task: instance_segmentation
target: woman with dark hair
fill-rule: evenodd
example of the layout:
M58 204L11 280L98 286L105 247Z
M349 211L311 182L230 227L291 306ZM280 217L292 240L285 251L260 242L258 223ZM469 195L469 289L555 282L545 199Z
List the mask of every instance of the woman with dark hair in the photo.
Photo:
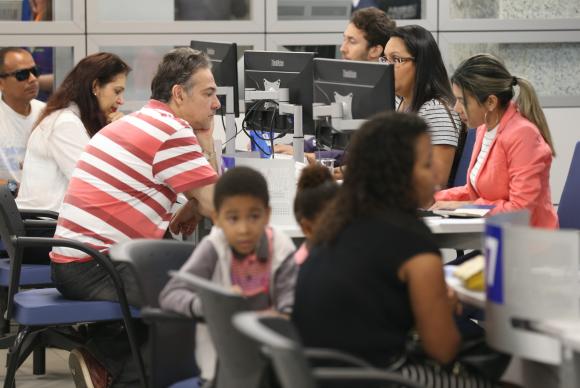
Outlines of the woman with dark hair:
M437 203L432 208L455 208L470 203L492 206L491 214L527 208L531 214L531 225L539 227L558 228L558 218L552 203L549 178L552 159L555 154L550 131L533 86L525 78L513 76L499 59L489 54L478 54L462 62L452 77L453 91L457 101L455 110L469 127L477 127L477 133L465 186L442 191L436 194ZM516 85L520 92L514 100Z
M302 264L296 285L293 319L306 346L332 348L348 352L364 359L376 366L395 370L430 387L465 386L485 387L487 383L453 362L461 340L453 318L457 300L449 295L445 283L440 252L428 228L418 219L417 208L428 205L432 199L435 183L431 160L432 148L426 123L415 115L392 112L384 112L373 117L356 132L351 141L344 181L337 195L328 205L316 226L309 258ZM418 332L426 357L412 359L405 353L406 339L413 328Z
M390 38L385 47L384 56L380 60L394 65L395 79L395 93L397 97L397 111L416 113L426 121L433 146L433 158L434 168L437 175L436 182L442 187L446 187L452 174L452 167L462 127L459 117L452 109L454 101L451 85L436 42L431 33L422 27L415 25L409 25L396 28L391 34Z
M127 76L131 68L115 54L107 53L97 53L84 58L73 68L56 91L50 98L29 138L26 155L23 164L22 181L17 199L20 208L59 211L65 193L74 168L83 150L91 137L107 124L118 119L124 115L117 109L124 103L123 96Z

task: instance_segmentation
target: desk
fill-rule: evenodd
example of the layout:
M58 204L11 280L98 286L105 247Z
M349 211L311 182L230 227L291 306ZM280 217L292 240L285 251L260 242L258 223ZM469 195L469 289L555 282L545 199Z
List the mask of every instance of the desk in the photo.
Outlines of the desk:
M576 319L557 319L553 318L551 319L539 320L530 322L530 328L535 331L545 334L559 341L561 345L562 353L562 359L558 369L559 385L560 388L577 388L580 384L580 320Z
M482 237L486 221L482 218L461 219L455 218L426 217L422 219L435 236L437 242L441 248L464 249L482 249ZM302 232L297 223L281 225L277 224L274 226L294 239L299 239L304 237Z
M461 219L455 218L425 217L423 220L435 236L437 242L441 248L463 249L482 249L482 238L485 228L485 218L479 218Z

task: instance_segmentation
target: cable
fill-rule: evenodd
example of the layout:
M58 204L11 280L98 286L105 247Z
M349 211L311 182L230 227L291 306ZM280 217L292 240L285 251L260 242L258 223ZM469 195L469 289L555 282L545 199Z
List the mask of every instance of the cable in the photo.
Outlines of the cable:
M256 126L256 122L252 120L255 113L259 111L258 109L263 107L266 102L273 102L277 104L277 102L272 100L258 100L250 106L244 117L242 124L242 131L249 137L251 142L255 147L259 149L261 153L267 156L271 156L274 150L267 151L262 148L255 140L252 135L248 133L247 123L249 122ZM262 140L267 141L261 135L254 130L254 135Z
M226 140L222 145L222 147L224 146L231 141L235 139L240 132L241 134L241 129L239 130L238 131L237 124L234 119L234 123L235 133L231 138L227 139ZM220 113L222 125L224 129L224 131L227 135L226 129L226 125L224 119L224 111L223 113L224 106L220 107Z
M252 144L262 152L265 156L272 156L274 152L274 141L287 135L289 132L289 128L282 129L282 131L276 135L274 134L276 118L280 117L279 112L279 101L268 99L258 100L251 104L246 113L242 122L242 127L240 131L244 132L250 139ZM272 114L268 128L269 138L264 137L262 134L264 132L263 121L256 118L257 113L271 112ZM271 149L270 152L265 150L258 144L254 138L254 136L265 142L270 142ZM254 131L253 136L248 132L248 123L252 125ZM267 103L273 105L272 107L266 107ZM259 131L254 128L259 127Z

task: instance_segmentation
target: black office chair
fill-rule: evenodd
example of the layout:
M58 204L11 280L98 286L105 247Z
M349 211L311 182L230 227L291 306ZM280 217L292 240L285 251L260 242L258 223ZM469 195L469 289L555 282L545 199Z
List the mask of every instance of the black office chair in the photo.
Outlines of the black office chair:
M457 151L460 152L454 161L452 172L450 178L449 187L453 187L464 186L467 181L467 172L470 164L476 137L476 128L466 129L464 137Z
M580 229L580 142L577 142L564 187L562 192L558 209L558 213L560 228L575 229Z
M11 262L10 257L15 255L13 251L9 252L11 245L5 247L0 238L0 338L0 349L8 348L13 343L14 335L7 336L9 329L9 322L4 318L7 304L8 290L11 274L10 275ZM20 270L20 286L30 288L39 287L45 287L52 284L49 261L47 254L47 249L42 250L28 249L23 254L24 258L41 253L46 257L40 258L34 258L33 262L46 263L42 264L22 264ZM58 213L50 211L36 210L27 210L19 209L20 215L25 229L24 232L26 236L35 236L35 231L42 229L54 233ZM12 202L13 200L9 192L4 194L10 196L0 200ZM35 369L35 373L41 369Z
M233 320L233 325L245 335L260 345L273 362L277 377L283 388L318 388L318 381L327 381L335 383L346 382L353 384L365 382L372 382L383 383L380 386L418 388L423 386L408 379L399 374L384 371L371 367L355 367L311 368L306 357L304 350L299 342L284 334L293 330L292 322L287 319L267 313L245 312L236 315Z
M182 280L197 292L202 302L203 317L208 327L209 332L217 353L218 360L216 376L211 386L217 388L241 387L248 388L258 388L269 381L269 361L264 358L260 349L254 341L241 334L232 324L232 320L235 314L250 310L247 300L242 296L213 282L185 272L170 272L171 275ZM321 359L330 360L341 364L369 367L368 363L353 356L329 349L312 348L307 350L307 356L311 359ZM298 339L298 332L292 326L285 334L292 338Z
M6 315L8 322L12 317L19 325L18 334L8 353L6 375L3 388L13 388L16 371L33 350L43 360L45 346L53 346L68 350L80 345L83 340L59 329L64 326L71 327L80 323L123 320L135 362L139 370L142 386L146 385L143 363L138 347L131 314L138 315L138 310L130 310L120 277L110 260L98 251L76 241L69 240L26 236L24 223L12 195L6 186L1 186L0 191L0 236L10 257L10 282L8 292ZM21 291L22 255L24 248L61 246L80 250L95 259L109 274L120 302L96 301L81 301L65 299L55 288L45 288Z
M112 260L127 263L135 275L141 292L144 305L141 310L141 317L148 325L148 344L145 357L149 366L149 388L165 388L177 383L182 387L196 387L200 384L199 371L195 358L195 321L177 314L160 310L158 301L159 295L169 278L168 271L179 269L190 256L194 248L194 243L166 240L154 240L141 239L123 242L115 245L110 249L110 256Z

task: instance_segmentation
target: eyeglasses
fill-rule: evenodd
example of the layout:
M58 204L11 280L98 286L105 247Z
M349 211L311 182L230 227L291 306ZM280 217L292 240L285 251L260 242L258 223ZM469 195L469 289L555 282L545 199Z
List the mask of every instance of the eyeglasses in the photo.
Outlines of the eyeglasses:
M39 73L38 67L35 66L27 69L23 69L8 73L4 73L0 74L0 78L5 78L10 76L14 76L18 81L24 81L29 79L31 73L36 77L38 77Z
M413 61L416 59L412 57L402 57L394 56L390 58L384 56L380 56L382 57L379 57L379 62L382 63L393 64L393 65L397 64L401 64L409 61Z

